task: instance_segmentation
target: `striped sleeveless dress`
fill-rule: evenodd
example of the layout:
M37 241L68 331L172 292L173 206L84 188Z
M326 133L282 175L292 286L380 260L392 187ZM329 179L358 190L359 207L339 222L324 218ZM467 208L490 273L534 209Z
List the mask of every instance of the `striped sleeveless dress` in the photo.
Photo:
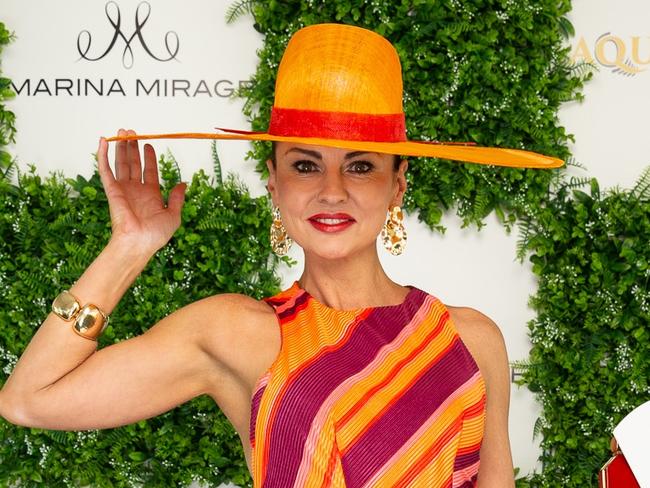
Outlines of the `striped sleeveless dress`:
M445 306L438 298L412 286L402 304L342 311L328 307L315 299L295 281L291 287L265 300L275 311L281 330L281 349L272 365L256 382L251 402L250 434L254 488L325 488L398 487L475 487L479 464L479 451L483 437L486 395L484 382L477 365L458 335Z

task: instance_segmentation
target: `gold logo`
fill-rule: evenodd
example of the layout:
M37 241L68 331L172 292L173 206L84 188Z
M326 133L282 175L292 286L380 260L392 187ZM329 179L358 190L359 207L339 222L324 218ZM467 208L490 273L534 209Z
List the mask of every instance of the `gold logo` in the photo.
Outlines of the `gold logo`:
M607 32L598 37L591 50L585 38L581 36L573 51L571 58L573 63L585 62L593 64L597 63L609 69L614 73L626 76L633 76L646 70L650 62L650 37L633 36L625 39ZM646 58L642 59L641 49L645 50Z

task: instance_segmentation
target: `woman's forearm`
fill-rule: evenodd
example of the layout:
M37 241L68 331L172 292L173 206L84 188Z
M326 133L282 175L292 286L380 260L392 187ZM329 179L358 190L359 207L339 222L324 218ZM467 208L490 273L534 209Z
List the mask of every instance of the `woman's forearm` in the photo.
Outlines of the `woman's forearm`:
M51 311L47 316L26 348L0 393L0 415L11 421L12 417L20 417L23 402L28 401L29 395L52 384L74 369L96 351L97 342L79 336L72 329L72 321L65 321ZM69 290L79 301L81 306L89 302L94 304L109 315L136 278L146 266L151 256L143 253L124 241L110 241L107 245ZM51 302L61 290L52 290Z

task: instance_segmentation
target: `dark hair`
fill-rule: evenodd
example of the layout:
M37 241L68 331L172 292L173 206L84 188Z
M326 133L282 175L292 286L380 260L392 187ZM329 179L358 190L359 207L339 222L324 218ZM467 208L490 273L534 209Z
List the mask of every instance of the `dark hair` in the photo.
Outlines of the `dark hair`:
M272 163L274 170L277 166L276 159L276 141L271 141L272 145L272 150L271 157ZM398 172L401 161L401 157L398 155L394 155L394 159L393 168L394 172Z

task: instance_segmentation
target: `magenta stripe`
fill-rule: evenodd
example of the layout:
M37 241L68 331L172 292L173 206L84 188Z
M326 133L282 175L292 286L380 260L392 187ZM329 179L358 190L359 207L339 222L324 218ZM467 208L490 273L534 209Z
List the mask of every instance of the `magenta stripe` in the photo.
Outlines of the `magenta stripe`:
M463 469L474 464L479 461L479 450L472 452L459 455L455 458L454 471L462 470Z
M440 358L387 410L372 425L354 444L342 458L342 464L346 475L346 484L348 488L362 487L377 471L383 467L400 447L411 438L417 430L449 396L473 376L476 371L475 363L468 364L463 350L464 346L457 338L444 356Z
M280 320L285 321L290 317L294 316L298 312L303 309L306 308L309 297L307 293L303 293L297 297L292 307L282 311L281 313L277 314Z
M279 399L279 405L268 438L268 470L263 484L263 488L283 488L293 485L300 463L304 444L315 416L324 401L339 384L362 369L371 362L382 347L394 340L405 325L409 323L427 297L426 293L414 287L401 305L374 308L366 319L359 322L346 343L335 350L322 355L306 368L287 388L283 398Z
M264 301L269 304L275 308L276 308L284 303L289 299L287 298L276 298L274 295L273 297L269 297L263 298Z
M260 403L261 398L266 388L266 384L264 387L258 389L255 393L252 400L251 405L251 412L249 428L249 437L252 443L255 438L255 431L256 421Z

